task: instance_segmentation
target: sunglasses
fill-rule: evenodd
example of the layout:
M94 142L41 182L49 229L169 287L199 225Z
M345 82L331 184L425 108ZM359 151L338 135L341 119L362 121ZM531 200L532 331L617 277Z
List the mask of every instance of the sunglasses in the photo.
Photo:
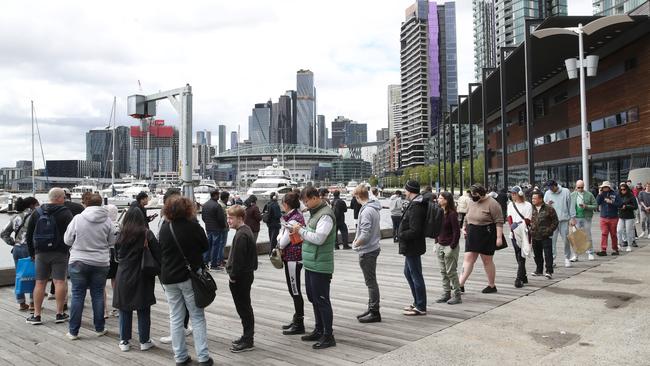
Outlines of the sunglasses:
M582 186L577 186L576 189L584 189L584 187Z

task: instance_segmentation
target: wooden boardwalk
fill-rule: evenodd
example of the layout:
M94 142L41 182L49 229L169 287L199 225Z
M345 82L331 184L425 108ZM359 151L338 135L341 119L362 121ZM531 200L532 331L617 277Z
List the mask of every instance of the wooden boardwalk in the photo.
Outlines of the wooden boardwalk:
M359 324L354 316L366 310L367 292L355 252L340 250L335 253L335 271L331 291L334 314L334 332L338 347L317 351L311 349L311 342L302 342L299 336L283 336L280 327L291 319L293 306L285 284L283 271L273 268L265 256L260 256L260 266L256 273L252 293L256 324L255 342L256 350L235 355L228 351L231 340L241 335L241 325L228 290L227 276L223 271L214 274L219 286L217 299L206 311L210 352L217 364L240 365L351 365L365 362L390 351L507 303L537 290L615 258L610 256L598 257L594 262L581 261L566 270L560 262L553 280L529 276L529 284L521 289L514 288L513 283L516 272L516 266L512 247L495 254L498 294L481 294L480 290L485 286L485 276L479 259L463 297L463 304L453 306L433 303L441 292L440 277L432 243L423 259L423 265L428 298L428 315L421 317L406 317L400 314L402 307L411 303L411 294L403 275L403 257L397 254L397 245L390 240L382 240L382 251L378 261L378 279L380 283L382 323ZM0 365L159 365L173 364L171 346L158 344L158 348L142 353L137 346L137 322L134 318L134 346L130 352L119 352L118 318L107 319L108 336L98 337L94 336L89 296L85 307L80 340L70 341L65 336L67 324L54 324L54 301L45 301L42 326L30 326L24 320L28 313L17 311L12 287L0 288ZM156 292L158 303L152 309L151 336L155 341L168 334L168 309L161 287L157 285ZM312 309L304 294L303 284L307 329L311 331L313 324ZM534 269L532 258L526 266L529 272ZM188 342L190 353L195 359L190 336ZM563 245L558 243L559 259ZM648 240L641 240L640 245L645 246Z

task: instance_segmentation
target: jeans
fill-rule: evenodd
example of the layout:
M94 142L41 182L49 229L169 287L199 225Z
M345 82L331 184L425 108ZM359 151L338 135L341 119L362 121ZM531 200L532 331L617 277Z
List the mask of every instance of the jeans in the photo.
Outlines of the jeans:
M534 254L534 258L536 265L536 274L543 274L544 263L546 266L546 272L552 275L553 271L553 264L552 241L551 237L545 239L539 240L533 239L532 244Z
M93 313L93 319L95 331L103 331L105 327L104 310L105 305L104 300L104 293L109 266L102 267L89 265L77 261L69 264L69 272L71 284L71 300L69 326L69 332L73 335L78 335L80 327L87 289L91 290L90 291Z
M219 253L223 251L221 247L220 248L222 231L208 231L207 233L208 245L209 243L208 249L203 255L203 259L204 263L209 263L211 267L215 267L220 265L219 257Z
M238 314L241 320L243 331L242 340L246 342L253 343L254 335L254 316L253 309L251 305L251 300L250 293L252 284L254 280L254 272L243 273L243 274L237 278L235 282L229 282L230 291Z
M517 275L516 279L522 281L527 278L526 267L525 262L526 264L526 258L521 256L522 252L520 247L517 243L514 237L511 239L515 254L515 258L517 263Z
M333 313L330 298L330 284L332 275L330 274L314 272L307 270L305 270L306 289L308 300L312 303L315 320L315 331L327 336L333 334Z
M151 325L150 312L150 306L142 309L137 310L139 340L140 344L147 343L150 339L150 329ZM119 315L119 321L120 341L130 341L132 336L132 325L133 311L129 310L120 310Z
M645 211L641 207L639 208L641 227L642 227L642 231L646 233L646 234L650 234L650 213Z
M590 245L586 252L588 254L593 254L594 250L593 249L593 243L591 231L591 219L587 218L576 218L576 223L575 228L584 230L587 235L588 240L590 244Z
M618 251L618 247L617 230L618 218L606 218L600 217L601 239L601 251L605 252L607 250L607 246L608 234L611 238L613 251Z
M272 225L267 225L269 234L269 238L271 247L271 249L275 248L277 245L277 237L279 234L280 230L280 226L275 225L271 226Z
M15 265L17 267L18 260L20 259L29 257L29 252L26 244L21 245L15 245L12 249L12 253ZM25 294L17 294L16 299L18 304L24 304L26 301ZM30 293L30 300L33 304L33 293Z
M572 249L570 243L568 239L569 229L569 220L563 220L558 222L560 223L557 228L554 232L552 236L552 241L553 257L555 258L557 255L557 242L558 236L562 236L561 237L564 243L564 251L565 259L571 259L572 255Z
M372 311L379 311L380 295L376 274L376 270L377 258L380 253L380 249L367 253L359 255L359 264L363 274L368 291L369 296L368 309Z
M401 220L401 216L391 216L391 218L393 226L393 238L396 243L398 240L399 228Z
M421 311L426 311L427 305L426 287L422 273L421 256L405 256L404 274L411 290L414 301L414 306Z
M338 222L337 220L336 227L337 232L340 231L341 235L342 245L345 246L349 245L348 236L349 235L348 228L345 222ZM338 244L338 239L337 241L337 246Z
M189 356L187 350L184 329L184 320L186 313L186 309L189 312L193 329L193 337L196 354L199 362L207 362L210 357L208 349L206 320L205 318L204 309L196 307L194 297L194 293L190 279L183 282L172 284L163 284L169 307L170 313L170 331L172 338L172 347L174 354L175 362L184 362Z
M285 277L288 289L294 303L294 314L293 318L294 322L299 319L301 322L304 317L304 301L301 292L301 284L300 286L301 272L303 266L301 262L291 261L284 261L284 267Z
M442 280L442 284L444 293L451 293L452 288L455 295L460 295L461 293L457 269L457 265L459 253L459 246L453 249L449 246L444 246L436 243L435 253L438 259Z
M630 247L635 240L635 219L623 219L619 218L617 225L617 235L619 243L626 242Z
M219 245L217 261L221 263L222 262L224 262L224 249L226 246L227 241L230 228L227 228L222 231L222 234L220 238L221 240Z

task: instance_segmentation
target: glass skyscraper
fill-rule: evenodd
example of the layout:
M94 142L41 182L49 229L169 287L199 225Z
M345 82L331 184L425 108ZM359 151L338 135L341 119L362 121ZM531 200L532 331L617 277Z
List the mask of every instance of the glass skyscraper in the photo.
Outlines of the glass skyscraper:
M482 77L482 68L493 67L497 66L497 56L495 16L495 7L494 0L473 0L472 4L473 14L473 28L474 50L474 77L475 81L480 81Z
M86 133L86 161L93 161L101 163L101 177L111 177L111 167L110 160L113 158L115 162L115 176L118 177L129 172L129 153L130 145L129 128L124 126L119 126L115 128L115 144L113 147L113 129L109 128L93 129Z
M255 104L248 122L249 134L249 139L252 144L266 144L270 143L270 136L271 116L272 102L268 101L267 103L263 103Z
M400 127L399 126L401 119L401 85L388 85L388 103L387 107L388 117L389 138L395 137L396 130L396 126Z
M314 84L314 74L309 70L299 70L297 73L297 124L296 128L297 136L296 143L304 145L312 145L314 132L316 121L316 96Z
M594 15L600 16L604 16L626 14L631 12L649 0L593 0L593 7Z

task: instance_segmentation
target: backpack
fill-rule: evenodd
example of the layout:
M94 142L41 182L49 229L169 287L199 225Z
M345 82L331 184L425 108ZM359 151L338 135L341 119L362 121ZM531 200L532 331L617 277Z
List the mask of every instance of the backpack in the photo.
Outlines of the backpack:
M444 210L437 205L439 204L429 201L427 211L425 222L425 236L429 238L437 238L441 230L444 217Z
M33 244L36 251L42 252L53 251L57 249L59 245L58 240L58 227L54 215L45 211L40 206L37 210L39 216L36 222L33 237Z

